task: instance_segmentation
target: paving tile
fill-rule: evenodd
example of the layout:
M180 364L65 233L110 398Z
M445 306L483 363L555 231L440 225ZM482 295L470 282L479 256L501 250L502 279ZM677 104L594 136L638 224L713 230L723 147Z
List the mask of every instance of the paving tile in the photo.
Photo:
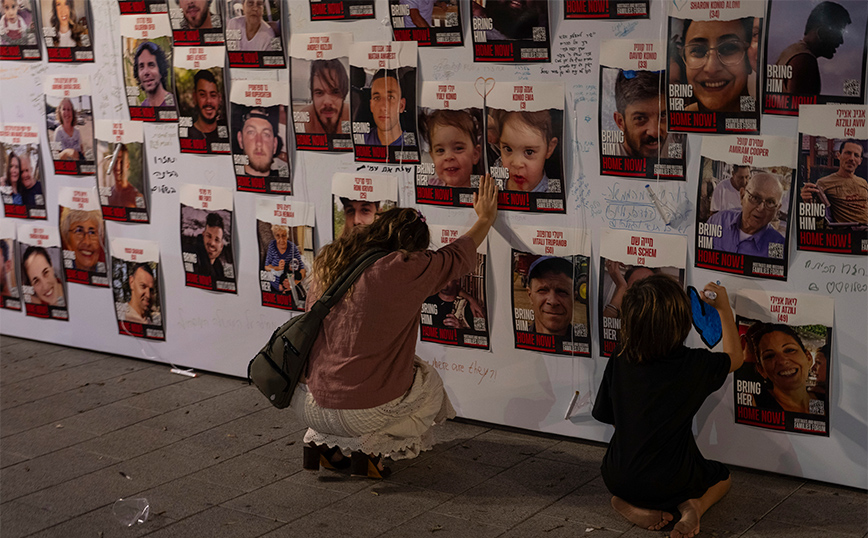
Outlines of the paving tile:
M386 523L392 526L398 525L449 500L452 495L387 481L374 481L372 485L329 506L329 510L344 513L351 519L369 518Z
M280 526L280 522L258 517L254 515L218 506L199 513L148 535L149 538L185 538L196 537L219 538L249 538L258 537ZM295 536L303 536L299 534Z
M815 527L803 527L784 522L763 519L742 535L741 538L847 538L853 536L852 534L836 532L834 529L819 529ZM862 515L864 518L864 511Z
M717 531L725 531L732 534L741 534L761 519L782 499L772 495L757 495L755 490L742 484L733 487L727 495L707 511L701 518L701 526L706 529Z
M172 444L182 440L181 436L171 432L138 424L134 424L83 442L76 446L78 449L122 460L130 459Z
M122 403L129 406L150 410L159 413L163 413L209 399L215 396L212 394L191 389L186 383L182 382L161 387L124 399Z
M506 527L501 527L486 525L477 522L429 512L425 512L383 533L379 538L418 538L422 536L427 536L455 538L491 538L500 536L506 531Z
M403 468L389 479L391 481L450 494L459 494L479 484L493 476L503 471L502 467L487 465L476 462L471 464L466 461L456 458L451 458L440 455L435 455L429 458L417 462L413 465Z
M127 477L137 487L137 491L148 489L182 477L191 475L215 463L198 458L193 458L174 453L162 448L119 463L109 469L123 477Z
M22 538L40 530L58 524L66 519L63 515L15 501L0 504L0 528L2 532L3 538Z
M76 414L76 409L70 406L69 402L51 402L44 399L7 409L2 409L2 429L0 429L0 438L19 433L63 419Z
M261 537L265 538L371 538L380 535L390 528L390 524L371 518L351 518L341 513L325 509L308 514Z
M142 425L160 428L166 427L169 431L185 435L192 435L232 421L240 417L248 415L258 410L248 397L240 391L236 390L168 412L143 422Z
M349 495L364 489L370 485L368 480L355 478L346 473L326 470L321 470L317 472L301 471L301 466L296 467L299 471L290 476L288 480L293 483L308 487L316 487L330 490Z
M74 537L117 538L134 538L146 535L158 529L174 523L174 521L163 516L151 513L145 522L128 527L120 523L114 516L112 512L112 506L108 505L68 520L40 532L28 538L70 538Z
M529 458L545 450L558 442L556 440L505 431L490 430L470 439L457 443L443 453L448 456L496 466L509 467Z
M611 507L611 495L600 477L596 477L586 483L579 488L542 510L540 514L556 518L572 520L588 527L600 528L622 532L627 531L632 525Z
M194 474L194 478L214 484L228 484L245 492L253 491L271 483L277 482L293 474L300 472L299 468L282 461L263 457L244 455L213 465Z
M780 500L785 498L797 490L806 483L805 479L780 475L762 471L731 466L729 465L733 491L750 491L755 495L760 495Z
M770 520L833 532L862 537L868 530L868 497L864 494L849 494L836 491L830 491L825 487L819 487L812 485L804 485L765 516L764 520Z
M110 505L118 499L132 496L143 488L120 475L118 471L110 467L82 476L75 480L62 483L23 497L19 501L34 507L41 508L70 518L84 514L101 507Z
M348 495L339 492L315 487L306 487L287 480L281 480L251 492L224 502L223 506L236 510L250 513L267 519L271 519L283 522L289 522L333 504Z
M589 526L583 522L567 518L555 517L541 514L537 514L520 523L501 535L504 538L522 538L535 537L558 538L575 538L579 536L589 538L613 538L621 536L622 532L609 529L597 528ZM652 534L645 530L649 534L647 538L651 538Z
M209 509L226 501L244 495L242 490L232 487L229 483L221 485L205 482L189 476L171 481L148 490L137 493L135 497L142 497L148 499L151 507L151 512L173 520L179 520Z
M606 452L606 446L602 444L596 444L589 442L566 440L560 442L535 455L539 458L549 459L562 462L581 465L593 468L599 470L601 464Z
M189 389L213 395L218 395L246 388L251 392L251 399L255 395L268 405L265 399L257 389L249 384L247 380L232 377L218 374L208 373L194 378L189 378L185 384Z
M16 434L4 437L0 441L0 449L31 458L32 458L80 443L94 437L93 433L64 425L63 421L45 425Z
M249 453L250 455L266 457L281 460L301 468L303 453L303 439L306 429L302 429L280 438L254 449Z
M0 468L5 468L16 464L29 459L28 457L23 455L17 454L13 452L5 451L0 448Z
M117 463L117 460L99 456L73 448L69 448L37 457L10 467L0 470L0 496L3 502L21 497L49 487L57 485L97 470L105 468Z

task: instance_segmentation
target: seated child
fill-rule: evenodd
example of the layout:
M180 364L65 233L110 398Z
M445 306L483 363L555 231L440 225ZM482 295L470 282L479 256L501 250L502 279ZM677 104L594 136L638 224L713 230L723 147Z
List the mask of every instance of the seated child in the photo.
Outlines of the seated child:
M433 111L426 121L430 147L429 152L435 167L435 176L427 181L430 186L471 187L471 176L481 156L478 123L469 112L461 110L440 110Z
M498 142L500 150L499 166L505 167L510 171L505 190L533 192L548 192L548 178L545 172L546 160L551 157L558 144L558 138L553 136L552 119L549 110L533 112L506 112L501 118L499 125Z

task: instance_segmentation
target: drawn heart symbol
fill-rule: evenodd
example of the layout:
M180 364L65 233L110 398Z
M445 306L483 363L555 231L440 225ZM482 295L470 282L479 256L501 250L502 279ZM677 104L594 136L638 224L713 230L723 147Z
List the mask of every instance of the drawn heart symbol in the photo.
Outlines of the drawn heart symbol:
M490 78L478 77L475 82L474 86L478 94L485 99L492 90L496 82L494 78Z
M843 282L828 282L826 286L827 288L827 292L830 294L836 291L840 294L843 288Z
M709 348L713 348L722 338L722 329L720 317L717 311L712 307L700 299L698 291L692 286L688 286L687 290L690 301L692 314L692 324L699 334L702 340Z

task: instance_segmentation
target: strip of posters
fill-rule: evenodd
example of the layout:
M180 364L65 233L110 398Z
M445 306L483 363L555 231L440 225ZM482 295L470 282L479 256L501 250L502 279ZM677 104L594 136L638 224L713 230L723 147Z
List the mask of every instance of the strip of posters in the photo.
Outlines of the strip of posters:
M798 189L796 206L798 210L797 249L848 254L868 255L868 159L864 158L868 148L868 128L866 124L866 105L802 105L799 116Z
M486 99L487 143L485 149L488 153L489 172L502 189L499 195L499 209L552 213L565 213L565 187L562 149L564 112L563 83L504 83L494 85Z
M18 248L17 243L17 232L15 222L8 219L0 219L0 308L21 311L21 299L17 276L18 272L17 257Z
M259 248L259 282L263 306L304 312L314 257L313 232L315 219L313 204L292 200L278 200L261 198L257 200L256 211L257 236Z
M226 0L227 19L225 33L229 64L233 68L281 68L286 67L281 25L281 10L284 2L266 2L262 0L247 0L240 2L233 0Z
M46 46L49 63L92 62L94 61L94 51L91 34L90 9L89 0L40 0L40 9L42 22L41 26Z
M119 334L161 341L165 340L165 328L162 316L159 270L159 242L121 238L112 238L110 242L112 263L112 287Z
M167 13L168 7L167 0L118 0L118 3L121 15L140 14L146 14Z
M0 192L4 207L4 216L9 217L43 219L47 218L39 144L39 130L37 124L0 124Z
M742 275L786 281L788 262L789 212L795 168L795 140L789 137L767 136L728 136L702 139L699 187L697 202L695 266Z
M600 241L600 261L599 306L600 318L599 322L600 354L605 357L611 357L615 348L620 341L621 322L620 315L623 298L626 292L634 283L655 274L668 274L684 284L687 245L686 238L680 235L656 234L623 230L602 229Z
M95 120L95 135L97 147L97 176L99 196L99 202L102 207L103 218L115 221L145 223L149 222L147 199L143 193L147 192L142 123L133 121Z
M589 272L590 238L586 231L573 228L558 228L546 226L513 226L514 233L530 251L512 250L512 291L513 323L516 348L563 355L590 356Z
M60 233L66 281L70 283L76 283L102 287L109 287L105 249L105 226L96 190L92 187L88 188L62 187L58 194L59 199Z
M309 0L311 21L332 20L346 20L373 19L375 16L374 6L376 0Z
M463 33L458 0L441 0L437 2L433 0L389 0L391 22L395 41L415 41L421 46L463 46Z
M371 224L378 213L397 206L398 196L398 177L390 175L363 173L335 173L332 182L333 206L333 229L335 238L349 233L354 226L362 224Z
M174 67L176 98L178 104L180 148L181 153L210 154L230 154L229 131L224 95L225 95L223 71L225 48L221 46L210 47L175 47Z
M416 203L453 206L472 206L473 194L477 188L484 170L483 149L487 145L483 140L483 120L482 99L471 82L423 82L419 108L421 162L416 168Z
M68 311L66 299L66 285L63 268L60 238L56 227L29 223L19 225L17 230L19 254L18 258L21 263L21 290L25 305L26 316L48 319L68 320Z
M687 135L678 133L668 133L665 87L665 43L658 41L638 42L634 40L602 40L600 48L600 96L599 100L600 160L600 174L641 179L658 177L664 179L685 180Z
M668 45L668 116L670 132L759 134L760 128L760 109L757 105L760 80L757 69L758 46L761 41L763 9L763 2L671 2L669 12Z
M832 358L831 339L835 303L830 297L786 292L769 292L761 290L741 290L736 297L735 306L736 321L744 342L745 360L743 366L734 372L735 423L769 429L828 437Z
M564 20L589 19L597 20L618 19L649 19L649 0L565 0L564 5Z
M551 58L551 32L549 22L549 0L471 0L471 25L473 37L473 56L475 62L518 62L522 63L549 62Z
M41 50L37 36L37 14L33 0L6 0L3 5L3 21L0 25L0 60L41 60Z
M390 163L419 163L416 120L417 46L416 42L360 42L353 45L350 52L350 77L354 107L351 111L355 161Z
M353 40L352 33L323 33L319 34L293 34L290 40L291 82L292 107L296 146L298 151L353 151L352 136L350 123L349 82L349 55Z
M87 76L65 75L49 75L45 77L43 86L47 131L55 173L59 175L95 175L93 139L93 115L90 83Z
M132 120L172 122L179 120L175 102L172 66L173 50L170 28L164 14L152 15L126 15L120 18L123 72L127 103Z
M216 0L165 0L171 4L169 14L174 44L180 46L222 45L224 41L223 24L220 12L220 2Z
M238 80L233 82L230 97L233 160L237 189L241 191L268 193L292 194L290 162L287 140L287 109L289 102L289 86L287 82L270 81Z
M469 274L451 281L435 294L427 298L422 304L421 325L421 341L478 349L490 349L490 328L487 311L488 305L486 294L486 261L487 239L477 250L477 262L475 267ZM467 231L467 227L430 225L429 229L433 246L438 249L455 241Z
M866 74L866 32L868 28L868 4L862 0L836 0L832 2L795 2L784 0L768 0L768 30L764 52L764 63L766 71L762 110L765 114L797 115L802 104L848 103L853 104L865 104L865 89L863 85Z
M184 265L186 286L222 292L236 293L236 269L232 240L232 222L233 204L232 191L221 187L186 184L179 187L181 224L181 248Z

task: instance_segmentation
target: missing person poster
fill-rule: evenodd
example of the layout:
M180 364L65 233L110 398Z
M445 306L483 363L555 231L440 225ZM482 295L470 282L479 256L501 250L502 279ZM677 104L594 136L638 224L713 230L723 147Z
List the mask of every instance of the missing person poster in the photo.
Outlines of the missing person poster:
M45 77L43 87L48 138L54 167L54 173L60 175L93 175L95 171L93 139L93 115L90 84L87 76L67 75L49 75Z
M40 8L42 33L46 46L49 63L94 62L94 51L92 38L89 0L41 0Z
M281 24L282 19L281 12L285 3L277 1L253 0L226 0L227 19L225 33L230 68L260 68L273 69L286 67Z
M237 80L232 83L230 98L233 162L236 179L236 188L241 191L282 194L292 194L290 159L287 141L287 107L289 103L289 85L285 82L271 81Z
M220 0L166 0L170 5L169 15L174 45L179 46L223 45L224 41L223 24L220 12Z
M310 12L311 21L332 20L344 20L373 19L375 16L374 6L376 0L309 0Z
M121 238L112 238L110 242L112 267L112 287L119 334L154 340L165 340L165 328L162 316L159 270L159 242Z
M118 3L121 15L147 14L168 13L168 5L166 0L118 0Z
M416 202L426 204L470 207L484 169L483 152L487 144L483 138L483 120L482 99L471 82L454 82L444 83L431 81L422 83L419 113L421 163L416 166Z
M175 47L174 67L176 99L178 104L180 148L181 153L210 154L230 154L229 131L226 110L223 70L225 49L219 46L211 47Z
M802 250L861 255L868 255L868 161L864 156L868 150L868 131L865 105L802 105L799 115L798 190L796 195L797 223L797 249Z
M19 286L17 256L18 249L17 238L17 232L15 222L7 219L0 219L0 308L21 311L21 299Z
M477 264L472 272L449 282L435 294L427 298L422 304L421 325L421 341L479 349L489 349L490 327L488 319L486 289L486 262L487 238L477 250ZM433 246L438 249L455 241L467 231L468 227L430 225L429 229Z
M354 36L350 33L321 33L317 34L292 34L290 41L291 83L292 109L296 147L300 151L353 151L352 134L350 125L349 78L349 55Z
M744 344L744 365L734 372L735 422L762 428L829 437L830 420L832 351L831 346L834 311L834 299L813 294L804 294L758 290L740 290L736 297L735 311L738 328Z
M0 60L41 60L41 50L37 36L37 13L35 9L35 0L6 0L3 4L4 14L0 23Z
M516 348L565 355L590 356L589 276L590 237L585 230L544 226L512 226L513 230L528 250L512 249L512 264L513 282L512 291L513 323Z
M564 16L565 20L587 19L602 20L627 19L649 19L649 0L565 0L564 5Z
M697 202L695 266L747 276L781 280L786 280L788 263L789 212L795 164L795 140L789 137L767 136L728 136L702 139L699 187Z
M125 222L148 223L149 219L146 195L147 187L145 183L146 176L143 139L143 126L141 122L127 121L96 120L95 125L97 152L97 178L99 194L99 202L102 207L103 219Z
M692 2L673 2L669 3L668 66L668 119L670 132L716 133L733 134L737 133L758 134L760 130L759 86L761 78L758 73L757 58L763 25L763 2Z
M0 192L4 207L4 216L20 218L47 219L39 145L39 130L37 124L11 124L0 124Z
M354 107L351 111L355 161L390 163L419 163L416 119L417 44L413 42L360 42L353 45L349 57Z
M625 230L603 229L601 233L600 244L599 321L600 355L606 357L611 357L620 340L621 320L621 304L626 291L635 283L655 274L666 274L684 283L687 248L686 237L678 235L655 234Z
M232 220L233 204L232 191L221 187L185 184L180 186L181 220L181 248L184 265L186 286L222 292L236 293L236 274L232 241Z
M494 85L487 97L487 144L489 172L501 188L499 195L499 209L551 213L565 213L565 187L562 149L564 110L563 83L504 83Z
M549 62L551 58L551 40L549 20L549 0L471 0L471 25L473 40L473 56L475 62L513 62L526 63Z
M420 47L427 46L463 46L463 31L458 0L389 0L390 16L395 41L416 41Z
M152 15L126 15L120 18L123 72L127 103L131 120L173 122L178 120L178 113L176 108L172 67L173 50L170 27L164 14Z
M105 225L96 190L92 188L63 187L58 191L60 235L63 252L63 264L66 282L102 287L109 287L105 250Z
M687 135L678 133L668 133L667 121L665 72L666 62L665 43L660 41L602 40L600 48L600 89L599 106L600 174L641 179L657 178L673 180L685 180Z
M333 223L334 239L349 233L355 225L371 224L379 213L397 206L398 194L398 177L390 175L363 173L335 173L332 182L333 206Z
M866 32L868 28L868 4L862 0L847 0L800 2L781 0L768 0L768 27L763 61L766 71L762 113L794 116L799 114L800 105L834 103L865 104L866 50Z
M62 261L61 244L57 228L40 224L19 224L17 232L19 253L18 258L21 264L21 289L27 316L67 321L69 316L66 299L66 285Z
M299 311L305 310L308 287L312 278L312 269L314 257L313 233L314 229L314 204L292 200L280 200L259 198L256 207L256 222L259 251L259 280L262 306Z

